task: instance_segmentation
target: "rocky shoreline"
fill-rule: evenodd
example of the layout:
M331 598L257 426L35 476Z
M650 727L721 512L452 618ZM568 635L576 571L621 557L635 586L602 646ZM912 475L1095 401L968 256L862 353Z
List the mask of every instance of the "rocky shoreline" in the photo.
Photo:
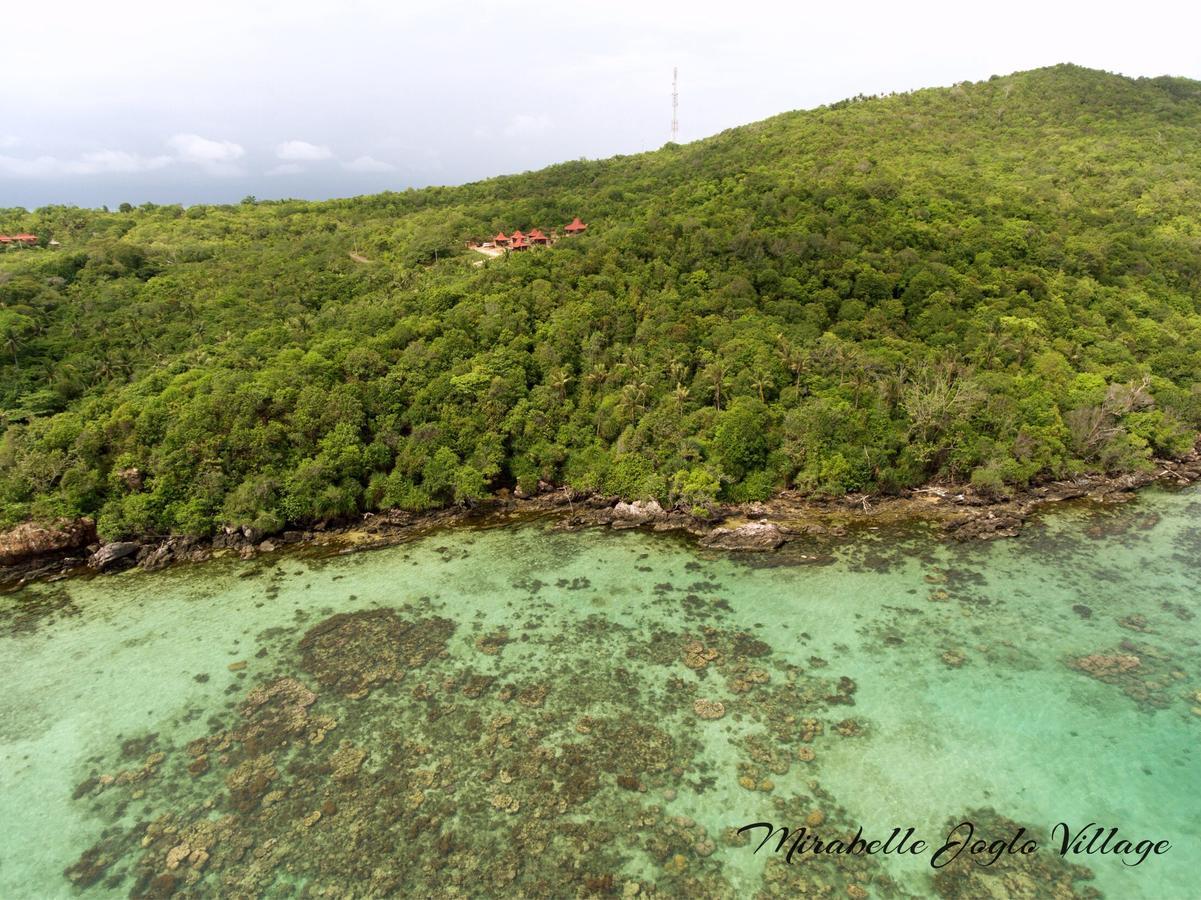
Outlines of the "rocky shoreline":
M210 538L148 535L136 540L100 543L91 519L63 520L46 526L26 522L0 536L0 589L13 589L34 580L56 580L77 574L119 571L136 566L149 570L232 555L247 560L291 546L334 555L402 543L439 528L465 524L488 528L536 518L552 518L558 530L646 528L689 535L706 548L748 552L772 551L790 542L817 537L839 538L855 527L923 521L936 526L949 541L988 540L1016 535L1030 516L1047 505L1068 501L1120 502L1147 485L1185 486L1201 479L1201 454L1196 450L1181 460L1156 460L1153 470L1114 476L1095 475L1036 485L1005 498L984 496L965 484L933 484L895 496L850 495L825 501L785 490L768 501L722 506L703 518L679 509L665 509L656 501L628 501L544 484L536 496L519 496L504 490L470 508L450 508L422 514L397 510L367 515L355 522L319 523L308 529L291 529L269 536L249 527L227 528Z

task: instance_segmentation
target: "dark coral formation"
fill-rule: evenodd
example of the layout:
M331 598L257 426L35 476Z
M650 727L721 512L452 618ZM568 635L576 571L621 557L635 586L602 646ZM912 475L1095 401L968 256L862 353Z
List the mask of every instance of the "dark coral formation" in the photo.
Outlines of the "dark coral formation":
M301 667L315 678L320 685L356 698L364 696L370 688L382 683L401 679L407 670L419 668L445 651L446 643L455 630L454 622L436 617L412 621L403 620L395 610L382 609L368 612L338 614L313 627L302 639L299 646L302 656Z
M1124 640L1115 648L1071 658L1066 661L1069 667L1099 681L1116 686L1141 707L1147 710L1165 709L1178 700L1195 706L1201 693L1187 685L1201 683L1195 665L1153 645L1136 643L1130 640ZM1145 619L1140 616L1135 620L1145 624Z
M466 662L449 652L455 624L432 613L427 605L332 615L302 635L295 651L272 654L298 666L250 689L228 719L213 719L213 730L182 747L156 747L155 734L125 741L125 756L139 759L115 776L96 769L81 784L76 796L110 819L119 811L133 814L136 826L111 828L64 874L80 887L101 881L140 897L221 893L246 896L277 891L420 895L436 886L445 896L511 893L533 896L593 896L628 893L705 896L736 896L723 871L723 838L685 816L671 815L665 805L685 792L703 792L724 778L764 792L794 764L814 763L813 744L856 733L840 715L824 717L824 710L853 703L854 681L783 664L768 644L746 632L707 626L693 632L643 634L598 616L584 618L570 636L541 635L532 619L519 639L571 644L570 668L540 678L518 665L501 667L500 649L519 636L496 630L465 639ZM757 726L735 771L719 771L702 760L706 732L731 715ZM659 674L648 682L610 664L614 638ZM650 879L631 863L649 858L656 870ZM262 635L286 651L287 634Z
M542 632L535 614L523 625L456 635L456 626L425 601L411 606L332 615L299 637L279 629L259 636L280 666L185 747L168 746L153 734L125 739L109 760L82 780L75 796L112 824L63 874L79 888L97 884L135 896L513 896L550 897L647 896L746 897L727 861L752 850L732 820L715 829L670 809L674 802L735 781L780 822L808 825L832 836L854 832L854 822L818 782L824 748L862 734L865 724L849 716L857 685L815 654L804 667L790 664L760 637L717 624L649 632L590 615L568 629ZM878 857L828 856L792 862L764 854L757 897L906 897ZM711 762L705 749L732 720L738 727L733 764ZM553 669L533 669L518 660L524 650L539 643L551 656Z
M961 851L947 864L939 868L932 881L937 896L946 900L975 900L986 897L1004 897L1010 900L1040 900L1045 897L1060 900L1098 900L1103 895L1088 882L1094 877L1088 868L1068 861L1050 848L1046 833L1025 825L1024 836L1034 836L1040 849L1029 854L1003 852L989 865L981 864L992 858L991 854L973 856L966 850ZM948 819L943 833L948 835L961 823L970 822L973 827L973 838L987 842L1008 841L1024 827L990 809L978 809L961 816ZM963 832L957 832L954 839L962 840ZM944 858L951 858L953 854L947 853Z

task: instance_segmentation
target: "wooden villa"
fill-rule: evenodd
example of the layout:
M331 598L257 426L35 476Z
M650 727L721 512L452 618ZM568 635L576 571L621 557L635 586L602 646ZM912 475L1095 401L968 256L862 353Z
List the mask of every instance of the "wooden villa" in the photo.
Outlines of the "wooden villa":
M0 235L0 245L7 247L23 245L24 246L33 246L37 244L38 238L35 234L24 233L13 235Z
M468 248L487 256L501 256L506 251L524 251L536 246L546 247L555 244L560 238L560 232L555 228L548 234L533 226L527 234L516 228L508 236L502 231L497 232L495 237L479 242L472 240L467 242ZM577 216L562 230L568 235L575 235L583 232L588 226Z

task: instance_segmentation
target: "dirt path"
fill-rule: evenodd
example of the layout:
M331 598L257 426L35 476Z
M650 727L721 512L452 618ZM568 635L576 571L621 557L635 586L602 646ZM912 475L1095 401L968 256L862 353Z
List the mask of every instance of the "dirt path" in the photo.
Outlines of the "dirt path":
M356 252L349 252L348 254L351 259L356 262L364 264L372 262L371 260L364 256Z

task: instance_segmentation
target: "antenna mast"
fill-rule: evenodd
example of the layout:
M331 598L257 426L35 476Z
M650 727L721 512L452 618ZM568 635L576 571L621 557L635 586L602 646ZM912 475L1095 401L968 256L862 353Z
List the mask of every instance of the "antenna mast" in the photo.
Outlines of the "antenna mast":
M672 107L671 139L673 143L678 141L678 67L673 67Z

